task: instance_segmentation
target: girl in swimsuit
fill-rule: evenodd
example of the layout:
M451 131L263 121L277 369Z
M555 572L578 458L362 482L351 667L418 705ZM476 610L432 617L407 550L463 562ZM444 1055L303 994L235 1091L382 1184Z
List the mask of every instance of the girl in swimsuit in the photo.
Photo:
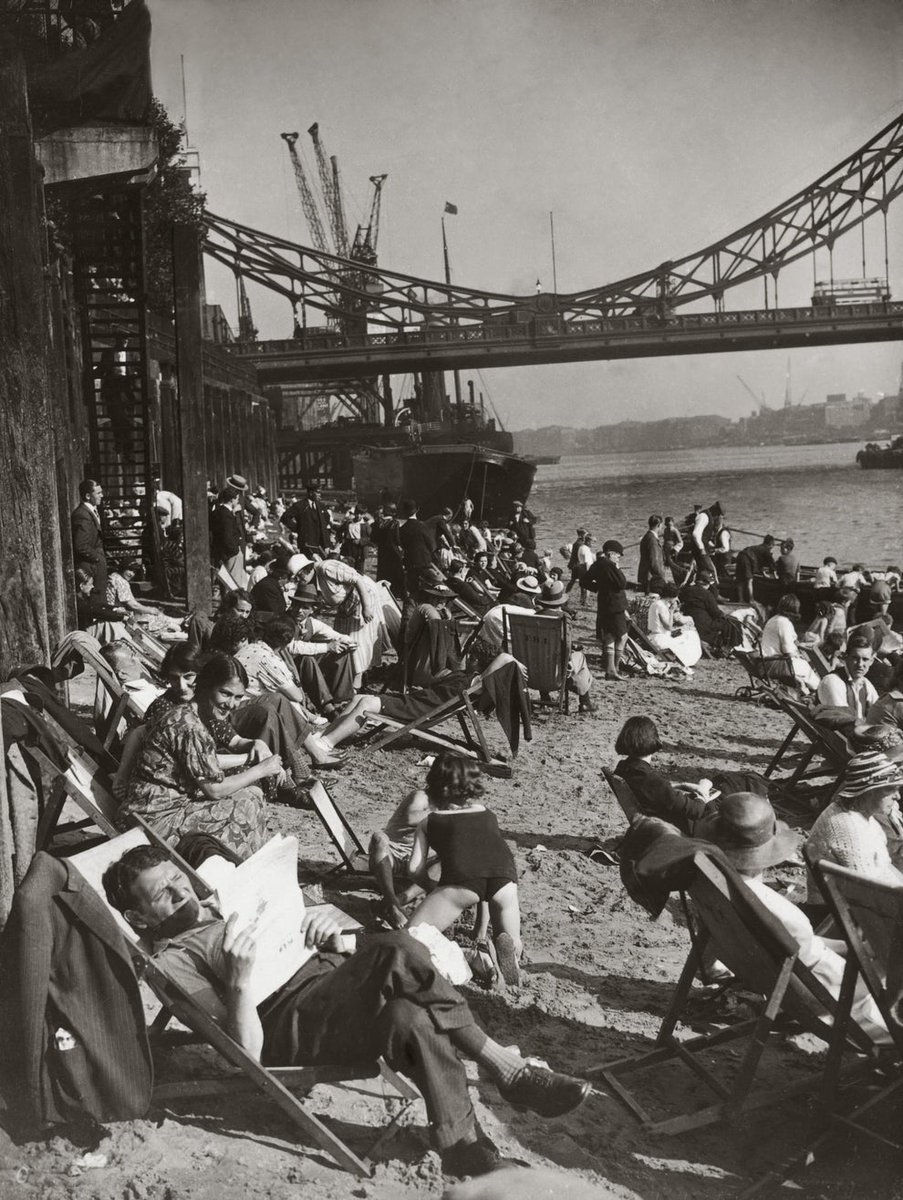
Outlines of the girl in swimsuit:
M408 925L429 924L444 932L467 909L484 901L488 905L499 969L506 983L519 984L519 960L522 950L516 865L510 849L501 835L495 815L478 802L483 792L482 777L476 764L450 752L439 754L427 775L426 790L433 809L417 829L408 872L416 879L432 853L439 860L441 873L438 886L421 902Z

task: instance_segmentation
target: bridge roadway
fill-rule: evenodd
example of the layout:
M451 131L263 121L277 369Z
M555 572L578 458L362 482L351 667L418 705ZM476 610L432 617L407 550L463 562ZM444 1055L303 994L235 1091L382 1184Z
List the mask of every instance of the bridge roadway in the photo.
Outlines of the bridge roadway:
M785 308L716 313L687 313L668 316L642 315L568 321L556 314L538 315L529 321L504 324L499 322L454 326L427 326L355 336L322 330L311 331L300 338L239 344L236 351L242 359L257 367L262 384L274 384L305 380L327 380L426 370L467 369L688 354L702 354L897 340L903 339L903 302L889 302L832 308Z

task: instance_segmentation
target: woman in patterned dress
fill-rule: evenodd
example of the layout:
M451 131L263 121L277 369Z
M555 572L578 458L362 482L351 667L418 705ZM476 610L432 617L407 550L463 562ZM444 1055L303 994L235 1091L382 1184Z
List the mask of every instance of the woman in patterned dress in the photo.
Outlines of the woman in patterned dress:
M305 559L298 567L298 578L301 583L313 583L324 605L338 610L334 623L336 631L353 637L356 643L353 653L355 691L359 690L363 675L379 658L383 644L388 644L381 598L378 586L370 577L360 573L345 562L329 559L313 563L301 554L293 556L293 565L300 560Z
M214 655L198 673L194 701L174 707L151 726L130 777L127 795L118 817L121 828L129 828L132 816L141 816L160 837L174 845L187 832L205 832L217 837L243 858L257 851L266 839L267 808L260 785L264 779L284 777L282 762L276 754L263 756L257 743L248 754L244 768L228 775L217 752L217 741L209 726L221 730L244 696L245 688L238 665L226 655Z

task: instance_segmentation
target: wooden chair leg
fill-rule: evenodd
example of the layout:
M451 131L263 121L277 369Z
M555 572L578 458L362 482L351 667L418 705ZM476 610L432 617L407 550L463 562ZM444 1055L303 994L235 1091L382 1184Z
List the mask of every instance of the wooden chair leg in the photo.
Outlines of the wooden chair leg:
M63 778L57 778L52 787L41 814L36 831L35 844L37 850L44 850L52 839L60 817L67 795Z

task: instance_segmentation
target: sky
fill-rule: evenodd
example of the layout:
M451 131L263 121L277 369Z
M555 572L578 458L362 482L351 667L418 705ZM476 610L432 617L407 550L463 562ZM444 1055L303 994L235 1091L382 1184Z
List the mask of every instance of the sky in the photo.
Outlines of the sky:
M452 278L462 285L518 294L553 289L548 213L554 212L558 291L595 287L694 251L765 213L843 159L896 116L903 103L903 5L896 0L151 0L153 88L176 121L184 117L181 63L184 55L189 136L200 155L203 186L211 211L282 237L310 245L281 131L301 131L299 147L313 166L306 129L317 120L327 152L338 155L351 228L367 213L370 175L386 172L378 250L381 266L431 279L443 276L440 218L447 200L460 210L447 221ZM754 407L738 376L773 405L783 404L788 353L753 352L488 370L476 380L510 429L559 424L590 426L618 421L716 413L736 420ZM827 393L895 392L900 379L903 345L886 343L789 352L793 400L822 401ZM290 306L270 292L250 287L251 306L262 338L291 336ZM903 197L888 218L891 295L903 299ZM813 277L812 258L780 277L780 303L807 305ZM232 275L210 263L207 295L236 322ZM861 275L859 234L850 234L835 248L835 278ZM872 220L866 232L866 273L884 275L883 230ZM761 307L761 290L733 306ZM827 254L814 264L818 279L827 274Z

